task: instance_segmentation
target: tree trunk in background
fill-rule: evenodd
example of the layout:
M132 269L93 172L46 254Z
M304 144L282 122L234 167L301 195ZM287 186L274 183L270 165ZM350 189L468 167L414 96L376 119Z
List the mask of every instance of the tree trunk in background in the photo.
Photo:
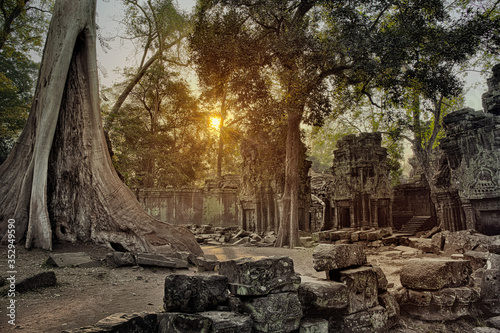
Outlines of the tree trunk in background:
M299 175L300 139L300 125L302 117L302 112L291 112L288 114L287 127L286 152L285 165L285 183L284 192L282 198L282 214L278 231L276 247L283 247L288 246L292 248L296 246L300 246L299 231L299 187L300 179Z
M6 241L8 219L16 219L16 241L24 241L27 248L36 247L51 250L53 239L71 241L91 242L118 249L165 252L175 250L186 250L198 254L203 253L193 235L185 228L157 221L145 213L133 194L119 179L111 163L104 136L100 115L96 55L95 0L81 1L57 0L48 35L31 112L27 123L16 145L6 161L0 167L0 236Z

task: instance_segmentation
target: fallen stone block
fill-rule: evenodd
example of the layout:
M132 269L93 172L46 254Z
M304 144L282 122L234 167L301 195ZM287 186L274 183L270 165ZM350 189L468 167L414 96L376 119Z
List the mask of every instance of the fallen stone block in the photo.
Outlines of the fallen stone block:
M495 254L500 255L500 239L497 239L492 242L492 243L488 245L488 251Z
M411 316L418 319L428 321L452 321L464 317L476 317L479 315L476 304L479 299L479 294L477 290L467 287L461 287L457 288L446 288L435 291L427 291L403 290L404 295L399 297L399 303L402 310Z
M330 332L355 333L381 333L387 331L387 310L381 306L376 306L365 311L358 312L341 318L336 317L332 317L329 322L329 328Z
M150 253L140 253L136 255L136 261L137 265L144 266L153 266L160 267L181 269L182 268L188 268L188 264L187 261L176 258L168 257L160 254Z
M57 282L56 276L54 271L44 271L46 272L39 273L30 277L28 277L15 284L15 291L21 293L33 290L40 288L55 286Z
M486 266L489 255L487 252L472 251L468 251L463 254L463 258L471 262L471 266L473 270L478 270L476 269L482 268Z
M495 329L500 329L500 316L495 316L497 317L492 317L486 320L486 324L490 327L497 328Z
M200 256L195 258L194 260L194 264L196 265L199 272L208 271L215 271L219 266L219 261L215 255L208 255L204 256Z
M63 333L118 333L116 332L125 333L140 333L155 332L157 324L157 313L148 313L130 314L118 313L107 317L99 321L94 325L80 328L68 331L63 331Z
M391 292L385 292L378 295L378 301L381 306L385 308L387 312L388 322L388 328L395 326L398 322L400 315L400 308L399 304L396 299L396 298Z
M137 265L137 263L135 257L132 253L128 252L111 252L106 255L106 262L108 266L112 267L133 266Z
M288 257L268 257L263 259L254 260L250 258L245 258L220 262L219 274L227 276L232 294L242 296L254 296L265 295L271 293L297 291L300 284L300 277L294 271L294 267L292 259Z
M298 292L298 296L303 308L303 310L306 315L313 314L327 314L347 307L349 300L349 296L347 286L343 283L331 281L323 281L319 280L312 282L303 282L300 286Z
M330 280L337 281L345 284L348 290L349 298L349 302L346 308L341 311L346 314L350 314L366 310L369 308L375 307L378 303L377 294L378 296L377 276L372 267L361 267L357 268L337 271L330 271Z
M328 320L324 319L316 318L308 318L304 319L300 322L299 333L328 333Z
M243 299L241 307L244 313L250 316L253 321L253 332L291 332L299 328L302 315L302 310L300 302L296 293L290 292L286 293L282 293L270 294L266 296L247 298Z
M211 310L215 310L217 306L227 301L229 295L227 277L218 275L200 276L193 276L174 274L166 277L165 281L164 296L164 309L168 312L184 312L188 313L201 312Z
M440 259L415 259L408 261L402 269L400 276L401 284L407 288L421 290L438 290L447 287L458 287L467 285L470 280L472 269L469 261L464 260Z
M366 263L366 255L362 246L358 244L320 244L313 250L313 266L316 271L326 271L362 265Z
M485 268L488 269L500 269L500 255L498 254L493 253L489 253L487 259L486 265Z
M376 265L372 265L372 267L377 277L377 284L378 290L379 292L383 292L387 291L388 285L388 281L385 274L380 267Z
M252 320L247 316L232 312L210 311L193 314L179 313L163 313L158 315L158 328L156 332L161 333L171 333L175 332L182 333L203 332L218 333L250 333L252 328Z
M49 265L56 267L81 267L85 268L96 267L102 266L101 265L100 261L94 260L85 252L73 252L71 253L55 253L50 255L46 262Z
M481 306L487 315L493 316L500 315L500 269L489 269L484 271L481 284Z

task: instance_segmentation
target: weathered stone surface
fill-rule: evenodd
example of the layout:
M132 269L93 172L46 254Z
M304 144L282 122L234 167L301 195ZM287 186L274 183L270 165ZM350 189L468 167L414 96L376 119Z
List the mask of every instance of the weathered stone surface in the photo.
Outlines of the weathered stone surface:
M115 267L129 266L133 266L137 265L136 259L135 258L133 254L129 252L111 252L106 255L106 262L108 266Z
M402 269L400 277L401 284L407 288L421 290L438 290L447 287L458 287L468 285L472 269L469 261L463 260L429 259L413 259L408 262Z
M497 328L485 327L475 327L472 331L472 333L500 333L500 330L496 329Z
M495 316L497 317L492 317L486 320L486 324L490 327L497 328L495 329L500 329L500 316Z
M472 269L475 270L485 267L486 265L489 254L486 252L472 251L468 251L463 254L463 259L470 261Z
M379 292L383 292L387 291L388 283L388 281L385 275L385 274L380 267L376 265L372 265L372 267L377 277L377 284Z
M488 270L485 270L483 274L481 286L481 305L483 309L487 314L492 315L500 315L500 269L492 269Z
M306 314L327 314L344 308L348 305L349 297L347 286L343 283L331 281L323 281L320 280L312 282L303 282L300 286L298 292L299 299Z
M361 267L357 268L338 271L330 271L330 280L341 282L347 286L349 297L349 303L347 307L343 309L343 313L350 314L368 309L378 305L377 294L377 276L372 267Z
M223 261L220 263L219 274L227 276L230 286L231 293L243 296L256 296L282 292L297 291L300 284L300 277L295 274L292 258L287 257L269 257L256 260L246 258L235 260Z
M63 333L147 333L156 331L157 319L157 313L148 313L130 314L118 313L107 317L97 322L96 325L84 327L69 331L63 331Z
M328 333L328 320L324 319L316 318L307 318L303 320L300 323L299 333Z
M362 265L366 263L366 255L362 246L358 244L320 244L313 250L313 266L316 271L326 271Z
M96 267L101 266L100 262L92 259L87 253L83 252L74 252L70 253L55 253L50 255L46 262L48 264L55 267Z
M491 244L488 245L488 250L491 254L492 253L500 255L500 239L496 239L498 240L494 240Z
M302 309L297 293L289 292L285 293L270 294L266 296L258 297L246 298L242 300L242 309L244 313L249 315L253 321L253 332L290 332L298 329L302 315Z
M15 291L21 293L33 290L40 288L55 286L57 282L56 276L54 271L45 271L26 278L22 280L15 284ZM9 281L9 279L6 280Z
M188 264L187 261L180 259L171 257L167 257L163 255L152 253L140 253L136 255L136 261L138 265L145 266L153 266L171 268L188 268Z
M164 306L165 311L170 312L184 312L188 313L201 312L209 310L215 310L219 304L224 303L228 297L228 283L226 277L217 275L203 276L191 276L174 274L166 277L165 281Z
M212 271L216 270L219 266L220 262L219 261L215 255L208 255L204 256L200 256L195 258L194 260L194 264L196 265L199 272L208 271Z
M396 298L391 292L385 292L378 295L378 300L380 305L385 308L387 312L388 322L388 328L392 327L397 324L400 314L400 308L399 304L396 299Z
M498 254L493 253L489 253L486 264L486 269L500 269L500 255Z
M474 251L487 252L489 245L493 243L497 238L496 236L489 236L479 233L474 230L462 230L457 232L445 231L438 233L432 237L432 244L444 251L463 253L474 250Z
M233 312L211 311L210 311L193 314L177 313L167 313L159 314L158 323L158 333L189 333L194 332L227 333L250 333L252 328L252 320L247 316Z
M377 306L364 311L359 312L340 318L332 317L329 322L329 332L355 333L370 333L387 332L387 322L388 318L386 309L381 306Z
M478 315L476 304L479 299L479 294L477 290L467 287L462 287L458 288L446 288L436 291L427 291L403 290L403 294L399 295L398 300L402 310L411 316L421 320L432 321L447 321L456 320L463 317L474 317Z

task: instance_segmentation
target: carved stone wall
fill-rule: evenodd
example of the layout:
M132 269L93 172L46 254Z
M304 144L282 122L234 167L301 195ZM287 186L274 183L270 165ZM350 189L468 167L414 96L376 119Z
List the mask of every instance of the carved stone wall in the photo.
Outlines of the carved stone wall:
M485 234L492 235L500 234L500 70L500 65L496 65L493 70L494 76L488 80L489 91L483 95L483 102L484 112L465 109L451 113L443 119L446 136L441 142L440 146L446 157L438 177L438 182L443 190L439 201L440 205L438 216L442 218L444 230L475 229ZM462 209L456 208L458 200Z
M331 211L330 218L334 229L348 228L357 230L364 229L386 227L392 227L392 191L390 183L389 168L387 161L387 150L381 146L381 133L363 133L358 136L354 135L348 135L338 142L334 155L332 171L333 177L329 190ZM327 220L326 225L331 224Z
M284 162L284 145L281 150L277 144L272 144L269 138L259 138L246 139L242 143L240 149L242 157L242 181L239 193L240 206L238 219L240 228L244 230L255 232L277 231L281 214L281 198L284 188L285 171ZM310 178L308 174L311 162L305 160L306 146L302 146L302 163L300 167L299 202L299 229L306 231L311 230L309 213L311 201Z

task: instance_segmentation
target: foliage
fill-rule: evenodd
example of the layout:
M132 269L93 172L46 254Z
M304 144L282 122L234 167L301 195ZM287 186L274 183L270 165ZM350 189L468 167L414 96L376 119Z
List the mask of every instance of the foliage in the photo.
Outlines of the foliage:
M29 112L34 85L36 81L37 65L31 59L32 55L40 52L48 23L49 12L54 1L43 0L35 1L22 1L9 0L0 2L0 164L6 159L14 143L24 126Z
M210 146L211 135L207 129L208 118L200 112L196 100L192 95L187 83L179 77L179 74L159 64L152 66L130 94L130 101L121 108L118 114L114 115L114 120L110 133L114 154L113 158L115 166L129 186L156 187L179 186L192 184L202 176L207 167L205 157Z

